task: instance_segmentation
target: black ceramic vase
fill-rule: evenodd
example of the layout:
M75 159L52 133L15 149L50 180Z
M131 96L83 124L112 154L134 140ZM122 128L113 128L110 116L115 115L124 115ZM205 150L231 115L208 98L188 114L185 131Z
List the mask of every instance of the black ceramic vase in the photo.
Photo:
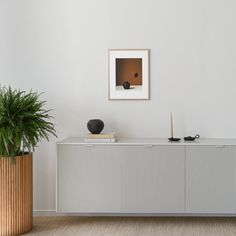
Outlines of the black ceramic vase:
M87 127L89 131L93 134L98 134L103 130L104 126L104 122L102 120L98 119L91 119L93 120L89 120L87 124Z

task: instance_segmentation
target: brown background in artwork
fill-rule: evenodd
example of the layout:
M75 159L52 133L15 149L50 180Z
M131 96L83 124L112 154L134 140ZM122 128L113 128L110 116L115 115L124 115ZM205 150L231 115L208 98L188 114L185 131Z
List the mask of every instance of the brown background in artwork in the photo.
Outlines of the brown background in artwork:
M116 59L116 86L122 85L125 81L127 81L132 85L142 85L142 59L140 58L120 58ZM136 79L134 75L136 73L137 73L138 73L138 77Z

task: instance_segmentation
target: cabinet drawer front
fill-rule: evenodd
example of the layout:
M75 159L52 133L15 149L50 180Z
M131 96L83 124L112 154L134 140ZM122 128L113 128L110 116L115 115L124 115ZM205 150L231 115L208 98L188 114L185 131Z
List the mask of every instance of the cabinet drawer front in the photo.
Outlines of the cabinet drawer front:
M235 213L236 211L235 179L236 153L236 146L187 146L186 149L186 209L187 213Z
M119 212L121 208L121 169L122 159L118 157L122 154L122 150L116 147L90 146L68 145L58 145L58 152L57 195L57 210L60 212L83 212L87 213L92 212Z
M123 170L124 174L123 199L123 212L142 213L184 213L185 183L185 151L184 147L170 146L154 146L153 147L133 148L133 154L124 160L125 164Z

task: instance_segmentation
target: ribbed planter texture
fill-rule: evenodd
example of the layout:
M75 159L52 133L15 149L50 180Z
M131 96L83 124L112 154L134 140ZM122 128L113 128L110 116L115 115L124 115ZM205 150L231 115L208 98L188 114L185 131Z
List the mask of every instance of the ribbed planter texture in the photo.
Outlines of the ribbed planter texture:
M18 235L32 230L33 225L32 204L33 200L32 199L32 154L28 154L23 156L17 156L14 164L10 157L9 158L3 157L0 158L0 235Z

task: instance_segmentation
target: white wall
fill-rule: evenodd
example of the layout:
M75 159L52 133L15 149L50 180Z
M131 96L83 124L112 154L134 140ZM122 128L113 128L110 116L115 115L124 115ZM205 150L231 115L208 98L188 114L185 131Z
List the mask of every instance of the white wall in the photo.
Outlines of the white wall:
M48 107L53 108L59 139L70 136L83 136L86 131L86 122L91 118L100 118L104 120L107 130L113 129L119 132L121 136L144 137L169 137L169 112L174 111L176 136L192 135L198 133L205 137L236 137L236 26L236 0L230 0L82 0L1 0L0 5L0 83L27 90L31 89L45 92L42 98L48 100ZM151 48L151 101L108 101L107 95L108 69L108 62L107 57L109 48ZM48 143L42 142L35 153L34 166L34 209L41 210L55 209L55 191L56 141L55 137Z

